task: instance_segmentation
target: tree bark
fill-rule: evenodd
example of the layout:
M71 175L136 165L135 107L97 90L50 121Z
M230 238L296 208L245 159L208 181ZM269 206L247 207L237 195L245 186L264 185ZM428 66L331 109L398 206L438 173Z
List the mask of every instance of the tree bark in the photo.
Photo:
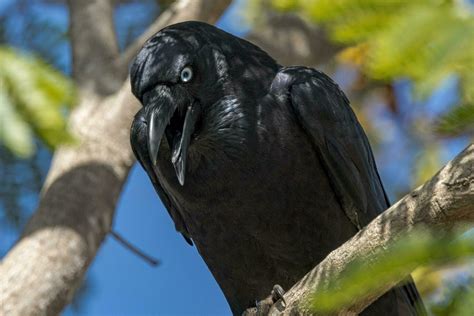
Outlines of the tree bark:
M281 64L285 66L300 65L319 68L328 63L343 47L335 44L329 40L326 30L322 26L313 24L306 21L298 15L289 13L282 14L271 11L269 12L264 12L263 22L255 25L251 31L246 35L246 39L257 45L266 51Z
M99 94L104 95L116 92L123 82L123 79L117 77L117 68L113 61L119 57L119 50L113 22L114 1L110 0L83 0L79 1L69 0L67 1L70 13L70 26L69 31L72 47L73 73L73 77L77 85L84 89L89 89Z
M320 263L289 290L284 296L286 304L285 309L279 301L271 308L270 315L319 315L310 312L306 303L311 293L324 290L330 281L336 281L355 259L359 259L370 265L374 258L374 254L382 254L385 249L398 239L410 233L413 229L422 227L432 229L438 233L448 232L456 226L468 223L471 227L474 222L474 143L462 152L444 167L430 180L404 197L375 219L367 226L351 239L332 252ZM384 284L380 292L358 301L354 300L351 306L339 311L336 315L357 315L384 293L402 280L406 275L397 280Z
M119 56L113 26L113 0L94 0L74 1L69 2L71 18L71 37L73 49L74 77L79 87L79 104L71 114L69 123L78 140L78 145L59 148L55 153L48 175L41 192L39 206L25 228L19 240L0 263L0 315L57 315L69 302L75 290L81 283L83 276L112 225L115 207L123 185L134 160L129 144L129 127L139 105L130 92L130 83L125 79L129 60L140 48L146 38L142 37L126 50L127 57ZM180 0L168 8L150 28L149 35L165 25L192 19L215 23L231 0ZM205 10L211 6L216 9Z

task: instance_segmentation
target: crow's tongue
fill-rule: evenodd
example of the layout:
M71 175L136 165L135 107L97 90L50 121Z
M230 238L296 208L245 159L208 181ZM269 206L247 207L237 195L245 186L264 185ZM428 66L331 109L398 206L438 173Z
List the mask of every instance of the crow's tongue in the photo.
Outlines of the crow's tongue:
M170 135L167 132L167 138L169 142L171 149L171 160L174 166L177 177L180 184L184 185L185 180L185 176L187 156L188 148L190 143L191 137L194 132L197 120L198 120L201 110L199 103L194 103L186 108L186 113L181 133L179 131L172 133L175 135Z

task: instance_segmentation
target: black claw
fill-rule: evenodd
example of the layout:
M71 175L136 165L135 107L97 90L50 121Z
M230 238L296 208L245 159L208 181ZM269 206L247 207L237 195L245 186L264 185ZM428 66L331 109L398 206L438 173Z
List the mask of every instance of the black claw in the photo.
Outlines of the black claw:
M272 299L275 304L277 301L281 300L284 305L285 306L286 306L286 302L284 298L285 291L283 289L280 285L276 284L273 288L271 292Z
M283 289L279 284L274 285L270 296L260 301L255 302L256 307L249 308L243 312L242 316L267 316L271 310L272 306L274 306L280 311L284 310L286 307L286 302L284 298L285 291ZM280 304L275 305L277 302Z

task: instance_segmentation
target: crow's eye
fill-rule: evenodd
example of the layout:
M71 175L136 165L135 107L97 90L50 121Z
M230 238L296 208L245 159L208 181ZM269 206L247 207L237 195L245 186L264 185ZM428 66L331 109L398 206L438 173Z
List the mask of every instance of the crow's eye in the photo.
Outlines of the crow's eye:
M185 83L189 82L192 78L193 76L193 72L191 67L188 66L182 69L180 76L181 81Z

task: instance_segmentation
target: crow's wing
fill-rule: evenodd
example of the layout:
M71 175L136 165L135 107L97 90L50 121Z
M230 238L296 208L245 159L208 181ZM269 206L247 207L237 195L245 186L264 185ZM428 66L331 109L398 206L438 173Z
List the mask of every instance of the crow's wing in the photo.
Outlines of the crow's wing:
M288 98L296 119L309 138L322 163L334 192L344 211L354 225L360 229L366 225L379 214L389 207L390 203L384 190L367 137L351 108L348 99L333 80L326 75L316 70L303 67L288 67L281 70L272 84L272 92L278 97ZM409 275L401 288L396 289L397 292L402 289L411 306L422 315L426 314L419 293Z
M298 122L309 138L322 163L334 192L344 211L354 225L360 228L366 225L381 212L388 208L389 204L376 168L372 152L366 136L350 107L348 99L335 83L326 75L313 69L302 67L288 67L281 70L275 79L274 84L284 89ZM275 86L271 87L276 93Z
M173 200L164 190L157 177L153 167L148 153L147 136L147 130L144 118L144 109L142 108L136 114L131 127L130 138L131 146L134 154L137 159L148 175L154 187L162 202L175 224L176 230L180 232L188 243L191 245L193 244L184 220L180 213L176 204Z

